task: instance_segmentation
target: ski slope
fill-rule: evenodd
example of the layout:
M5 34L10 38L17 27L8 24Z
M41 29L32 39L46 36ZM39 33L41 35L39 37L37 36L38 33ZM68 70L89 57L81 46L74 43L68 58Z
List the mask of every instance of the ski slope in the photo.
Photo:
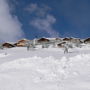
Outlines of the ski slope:
M90 46L84 46L81 48L77 48L69 49L69 53L65 54L63 53L63 49L57 48L50 48L44 49L40 48L30 49L30 51L26 51L28 50L24 47L20 47L8 49L0 50L0 90L90 90Z

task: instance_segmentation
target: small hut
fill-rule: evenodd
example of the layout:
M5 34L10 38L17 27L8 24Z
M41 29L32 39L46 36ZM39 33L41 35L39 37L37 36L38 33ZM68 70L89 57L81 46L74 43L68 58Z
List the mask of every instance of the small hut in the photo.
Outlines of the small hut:
M17 43L13 44L18 47L25 47L26 45L26 43L30 40L25 39L21 39L23 40L19 40Z
M84 40L85 45L86 44L90 44L90 38L88 38Z
M46 43L50 41L49 39L44 38L40 38L38 41L38 43Z
M64 42L57 44L57 47L62 48L64 48L64 46L66 43L67 42Z
M70 42L75 43L82 43L82 41L78 38L70 38Z
M8 43L4 43L1 45L5 48L9 48L16 47L12 44Z
M66 38L63 39L63 41L71 41L71 39L66 37Z

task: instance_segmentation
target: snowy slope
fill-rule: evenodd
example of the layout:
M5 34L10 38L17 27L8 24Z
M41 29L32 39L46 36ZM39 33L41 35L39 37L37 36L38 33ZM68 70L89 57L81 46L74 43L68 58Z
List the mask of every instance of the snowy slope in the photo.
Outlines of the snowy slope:
M2 50L0 50L0 90L90 90L90 46L85 46L82 48L76 48L70 49L68 54L64 54L63 51L63 49L57 48L39 49L41 48L33 49L32 49L29 51L28 52L26 48L14 48Z

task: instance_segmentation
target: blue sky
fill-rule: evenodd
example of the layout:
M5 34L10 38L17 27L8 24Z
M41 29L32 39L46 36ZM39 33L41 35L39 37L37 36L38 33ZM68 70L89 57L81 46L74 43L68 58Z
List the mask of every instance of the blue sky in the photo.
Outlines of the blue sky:
M33 12L32 14L28 12L28 10L25 11L25 8L29 7L32 4L36 4L38 7L43 8L42 5L49 6L47 7L51 8L50 11L46 12L48 14L53 16L56 20L54 24L53 23L52 28L57 32L58 32L60 37L65 37L69 36L70 37L76 37L85 38L90 36L90 29L89 31L90 27L90 0L22 0L24 1L20 0L19 1L17 0L18 3L17 8L16 14L17 14L20 20L23 24L24 31L28 39L29 38L34 38L36 36L40 37L43 36L49 36L49 34L44 31L39 31L38 28L33 27L35 26L30 25L30 21L37 16L34 15L37 13ZM38 17L39 19L39 16Z
M9 6L9 10L11 7L11 12L10 12L12 19L13 17L15 18L16 16L19 23L20 24L21 24L20 28L23 33L22 37L24 38L32 39L36 37L70 37L85 38L90 37L90 0L9 0L8 4Z

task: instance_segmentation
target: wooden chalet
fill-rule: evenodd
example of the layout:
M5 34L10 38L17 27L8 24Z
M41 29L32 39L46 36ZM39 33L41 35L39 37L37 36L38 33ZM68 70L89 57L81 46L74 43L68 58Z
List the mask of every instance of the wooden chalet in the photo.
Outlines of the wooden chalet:
M87 43L90 44L90 38L88 38L84 40L84 43L87 44Z
M71 41L71 39L66 37L66 38L63 39L63 41Z
M19 40L17 43L13 44L18 47L25 47L27 42L29 42L29 40L25 39L21 39L23 40Z
M67 42L63 42L56 45L58 46L56 47L63 48L66 43Z
M50 41L49 39L44 38L40 38L38 41L38 43L46 43Z
M1 45L5 48L10 48L15 47L15 45L8 43L4 43Z

